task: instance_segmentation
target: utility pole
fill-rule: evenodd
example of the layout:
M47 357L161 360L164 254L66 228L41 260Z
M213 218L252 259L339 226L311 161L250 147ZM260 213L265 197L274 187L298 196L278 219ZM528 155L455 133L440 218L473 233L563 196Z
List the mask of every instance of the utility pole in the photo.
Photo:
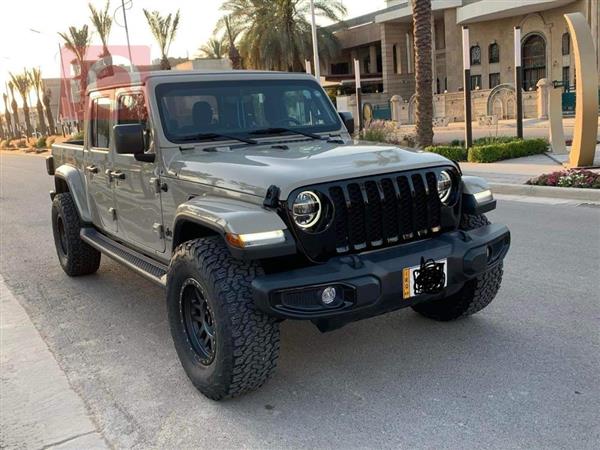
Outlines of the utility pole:
M356 88L357 115L358 123L358 128L361 132L363 128L362 101L361 77L360 68L360 62L358 59L354 59L355 84Z
M311 18L313 48L314 62L314 74L320 84L320 65L318 49L317 30L315 18L314 0L310 0Z

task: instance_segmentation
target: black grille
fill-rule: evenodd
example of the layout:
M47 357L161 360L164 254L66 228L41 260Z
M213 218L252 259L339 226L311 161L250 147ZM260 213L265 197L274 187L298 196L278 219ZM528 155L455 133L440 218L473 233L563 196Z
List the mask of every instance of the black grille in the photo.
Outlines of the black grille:
M370 249L405 241L424 238L441 229L441 204L437 190L437 176L433 171L408 175L377 177L328 187L328 193L334 208L334 214L332 225L335 229L335 247L337 253Z

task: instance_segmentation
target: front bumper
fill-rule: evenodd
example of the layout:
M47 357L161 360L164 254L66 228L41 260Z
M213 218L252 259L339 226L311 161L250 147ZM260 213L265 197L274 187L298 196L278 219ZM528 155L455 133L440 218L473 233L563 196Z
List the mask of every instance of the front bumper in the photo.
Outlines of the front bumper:
M504 258L510 246L510 233L506 225L492 224L470 231L457 231L445 233L434 238L357 255L334 257L324 264L258 277L252 283L254 297L257 307L268 314L280 318L320 320L338 319L347 322L377 315L424 301L442 298L455 293L469 280L497 266ZM447 287L435 294L424 294L403 300L403 269L419 265L422 257L435 260L447 259ZM315 293L328 286L335 286L343 295L330 306L323 305L315 301Z

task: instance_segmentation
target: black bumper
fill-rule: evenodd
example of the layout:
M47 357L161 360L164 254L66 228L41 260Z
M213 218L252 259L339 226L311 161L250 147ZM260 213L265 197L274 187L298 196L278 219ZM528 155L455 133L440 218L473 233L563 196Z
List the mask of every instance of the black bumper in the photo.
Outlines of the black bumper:
M474 230L449 232L434 238L357 255L336 257L321 265L257 277L252 284L256 307L269 314L281 318L320 320L338 319L347 322L377 315L424 301L442 298L460 290L465 282L500 264L510 247L510 233L506 225L493 224ZM422 257L435 260L447 259L447 287L434 294L423 294L407 299L403 299L403 269L420 265ZM335 287L339 295L331 305L327 306L319 302L322 290L329 285Z

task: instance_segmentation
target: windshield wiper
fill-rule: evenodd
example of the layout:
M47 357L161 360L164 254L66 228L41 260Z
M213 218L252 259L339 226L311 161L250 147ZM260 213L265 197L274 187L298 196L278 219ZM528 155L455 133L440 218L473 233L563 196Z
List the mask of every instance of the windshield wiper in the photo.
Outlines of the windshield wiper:
M199 133L191 135L184 136L179 138L179 140L189 142L189 141L214 140L220 138L232 140L236 140L248 144L252 145L256 145L259 143L255 140L238 136L234 136L220 133Z
M284 127L271 127L269 128L261 129L253 131L248 134L253 135L259 135L278 134L287 132L301 135L317 140L328 140L328 138L312 133L293 129Z

